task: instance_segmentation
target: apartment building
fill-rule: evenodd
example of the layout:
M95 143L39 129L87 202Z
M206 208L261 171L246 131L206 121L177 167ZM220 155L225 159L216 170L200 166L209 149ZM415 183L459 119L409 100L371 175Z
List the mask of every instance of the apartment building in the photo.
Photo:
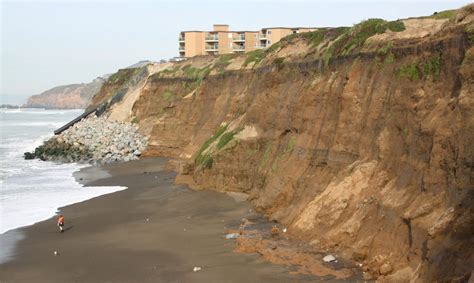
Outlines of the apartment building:
M268 47L278 41L285 36L291 34L316 30L316 28L306 28L298 27L294 28L280 27L274 27L264 28L259 31L229 31L229 26L222 24L215 24L212 31L182 31L179 35L179 53L180 57L192 57L198 55L238 53L252 51L256 49Z

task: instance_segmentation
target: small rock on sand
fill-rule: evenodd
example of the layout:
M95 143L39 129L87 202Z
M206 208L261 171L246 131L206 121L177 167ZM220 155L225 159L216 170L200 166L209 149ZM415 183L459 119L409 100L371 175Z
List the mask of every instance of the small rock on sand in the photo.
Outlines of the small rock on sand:
M227 239L234 239L238 237L239 235L239 233L232 233L228 234L224 237Z
M193 272L196 272L201 270L201 267L194 267L193 270Z
M336 261L336 258L332 255L326 255L323 259L324 262L331 262Z

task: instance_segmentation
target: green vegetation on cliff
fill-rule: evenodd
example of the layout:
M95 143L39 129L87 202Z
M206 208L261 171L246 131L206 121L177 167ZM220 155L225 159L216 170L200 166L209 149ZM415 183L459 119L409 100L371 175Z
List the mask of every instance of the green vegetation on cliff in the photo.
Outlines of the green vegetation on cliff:
M207 169L208 169L212 168L213 160L210 154L211 153L203 154L206 149L215 141L227 130L228 126L229 125L224 125L217 130L216 133L203 144L200 149L197 153L195 159L195 163L202 166L202 168Z
M254 63L254 65L258 64L265 56L265 53L263 49L259 49L246 53L246 59L243 64L243 67L245 67L249 64Z
M375 35L384 33L388 30L395 32L399 32L405 30L405 25L401 20L388 22L382 19L369 19L358 24L346 31L340 36L328 47L323 55L324 60L327 66L332 56L347 55L364 45L367 39Z
M440 54L436 56L432 57L427 60L423 62L418 62L418 61L408 64L401 66L398 70L396 74L397 78L407 78L411 80L418 80L422 78L430 78L436 81L439 79L441 71L441 59Z
M237 129L224 133L221 137L217 145L217 149L219 150L226 146L234 137L234 136L242 130L242 128L237 128Z

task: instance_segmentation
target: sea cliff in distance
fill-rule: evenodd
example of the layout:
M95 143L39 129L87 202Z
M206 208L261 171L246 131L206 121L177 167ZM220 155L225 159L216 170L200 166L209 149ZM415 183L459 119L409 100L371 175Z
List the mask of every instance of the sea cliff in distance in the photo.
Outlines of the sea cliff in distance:
M31 96L28 98L27 103L22 107L31 108L60 109L74 109L85 108L90 102L92 98L100 89L106 78L98 77L89 83L73 84L54 87L40 94Z
M17 109L21 107L19 105L7 104L1 104L0 107L0 109Z
M21 106L27 108L61 109L77 109L86 108L90 103L94 95L98 93L103 84L111 74L100 76L89 83L74 84L58 86L45 91L40 94L31 96L27 99L27 103ZM148 60L142 60L123 69L137 68L145 66L152 62Z

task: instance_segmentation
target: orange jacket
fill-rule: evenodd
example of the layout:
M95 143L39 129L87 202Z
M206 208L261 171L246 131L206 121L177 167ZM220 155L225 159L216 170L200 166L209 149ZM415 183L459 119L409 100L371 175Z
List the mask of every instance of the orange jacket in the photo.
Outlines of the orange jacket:
M60 224L64 224L64 216L62 216L58 218L58 222L56 223Z

